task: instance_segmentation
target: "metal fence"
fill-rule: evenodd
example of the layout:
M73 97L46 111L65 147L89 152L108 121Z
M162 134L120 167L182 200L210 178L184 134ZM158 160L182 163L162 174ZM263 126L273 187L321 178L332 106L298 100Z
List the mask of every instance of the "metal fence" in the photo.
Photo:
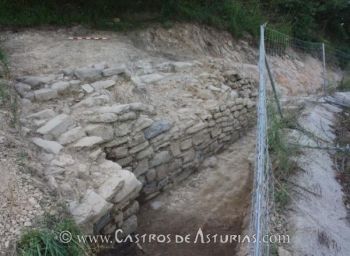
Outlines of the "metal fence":
M264 37L265 27L264 25L260 27L261 37L260 35L259 58L259 90L257 116L257 131L256 148L255 171L253 198L252 217L251 227L253 232L252 232L256 237L257 242L251 247L252 255L256 256L269 255L269 245L267 244L261 243L263 237L269 233L269 210L268 212L269 187L268 160L267 133L267 123L266 88L267 75L265 61L266 56L265 53L265 42Z
M250 251L250 255L257 256L266 256L270 255L270 244L263 242L263 237L270 234L270 212L274 207L274 197L273 199L274 185L271 164L269 156L267 131L268 127L267 102L266 86L268 76L270 79L271 85L274 86L273 80L267 59L267 55L273 56L277 55L283 58L288 55L288 50L292 49L298 51L309 54L323 62L323 69L322 76L324 80L322 87L324 95L328 93L330 81L327 75L327 65L334 66L348 65L350 61L350 55L319 42L307 42L294 38L262 25L260 29L259 60L258 66L259 72L259 80L257 116L257 127L256 150L254 181L252 203L252 212L250 229L252 234L256 236L256 242L251 245ZM274 88L276 104L279 106L278 97ZM283 117L281 111L280 116Z

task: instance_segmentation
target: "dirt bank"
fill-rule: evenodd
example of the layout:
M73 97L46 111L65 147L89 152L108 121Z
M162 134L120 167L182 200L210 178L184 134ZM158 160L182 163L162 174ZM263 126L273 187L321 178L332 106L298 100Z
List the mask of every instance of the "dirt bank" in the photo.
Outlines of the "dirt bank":
M2 45L9 58L11 72L15 78L20 75L37 74L56 72L61 69L81 67L97 63L104 62L111 64L126 64L135 68L139 65L146 65L150 62L159 63L168 60L180 60L215 61L237 70L243 74L256 78L258 77L256 64L258 51L251 39L237 40L228 33L208 27L189 24L176 24L172 27L167 29L159 25L155 25L143 30L124 33L90 30L80 27L61 29L47 29L43 30L31 29L18 32L9 31L1 32L0 36L3 40ZM271 66L277 82L281 87L281 93L291 95L306 94L320 90L322 82L322 63L311 56L305 55L291 51L289 55L282 58L278 57L271 57ZM69 37L76 35L106 37L108 40L69 40ZM342 79L338 72L333 72L329 70L329 77L330 81Z

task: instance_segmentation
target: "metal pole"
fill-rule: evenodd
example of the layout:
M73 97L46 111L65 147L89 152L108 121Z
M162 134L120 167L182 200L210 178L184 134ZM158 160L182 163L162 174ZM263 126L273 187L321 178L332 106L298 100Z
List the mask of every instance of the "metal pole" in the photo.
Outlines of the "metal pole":
M276 90L275 85L270 68L266 57L265 55L265 62L269 77L273 91L276 103L278 110L279 113L282 119L283 119L283 115L279 100L277 95L277 91Z
M324 78L323 91L325 97L327 93L326 91L327 85L327 80L326 65L326 61L325 57L326 59L325 50L325 45L326 44L322 43L322 53L323 69L323 80Z

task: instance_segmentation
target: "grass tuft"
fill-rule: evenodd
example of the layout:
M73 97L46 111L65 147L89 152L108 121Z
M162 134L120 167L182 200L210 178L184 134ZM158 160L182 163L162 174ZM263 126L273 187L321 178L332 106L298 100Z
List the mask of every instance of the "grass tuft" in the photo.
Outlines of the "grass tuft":
M60 221L54 217L50 216L46 216L44 221L40 224L38 228L26 230L20 239L17 245L17 252L19 256L74 256L78 256L89 255L90 250L87 245L80 244L77 240L77 235L82 235L79 229L72 219L65 219ZM73 239L68 243L62 243L59 239L59 234L63 231L67 231L71 233Z

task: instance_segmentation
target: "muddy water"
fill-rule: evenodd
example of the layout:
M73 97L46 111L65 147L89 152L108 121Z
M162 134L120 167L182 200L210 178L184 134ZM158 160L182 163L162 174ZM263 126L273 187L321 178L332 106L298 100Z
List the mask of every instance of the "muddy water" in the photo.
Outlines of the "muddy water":
M146 241L140 241L139 246L133 245L122 251L118 249L103 255L128 255L177 256L181 255L192 256L238 255L238 245L231 236L245 233L248 221L252 182L252 174L251 165L247 158L254 151L255 134L249 134L233 145L223 153L217 156L216 166L204 168L180 184L143 205L138 216L139 227L137 233L141 235L145 234ZM157 238L161 240L167 235L166 242L160 242ZM203 237L198 231L203 231ZM187 242L182 241L187 238ZM176 234L178 239L176 243Z

